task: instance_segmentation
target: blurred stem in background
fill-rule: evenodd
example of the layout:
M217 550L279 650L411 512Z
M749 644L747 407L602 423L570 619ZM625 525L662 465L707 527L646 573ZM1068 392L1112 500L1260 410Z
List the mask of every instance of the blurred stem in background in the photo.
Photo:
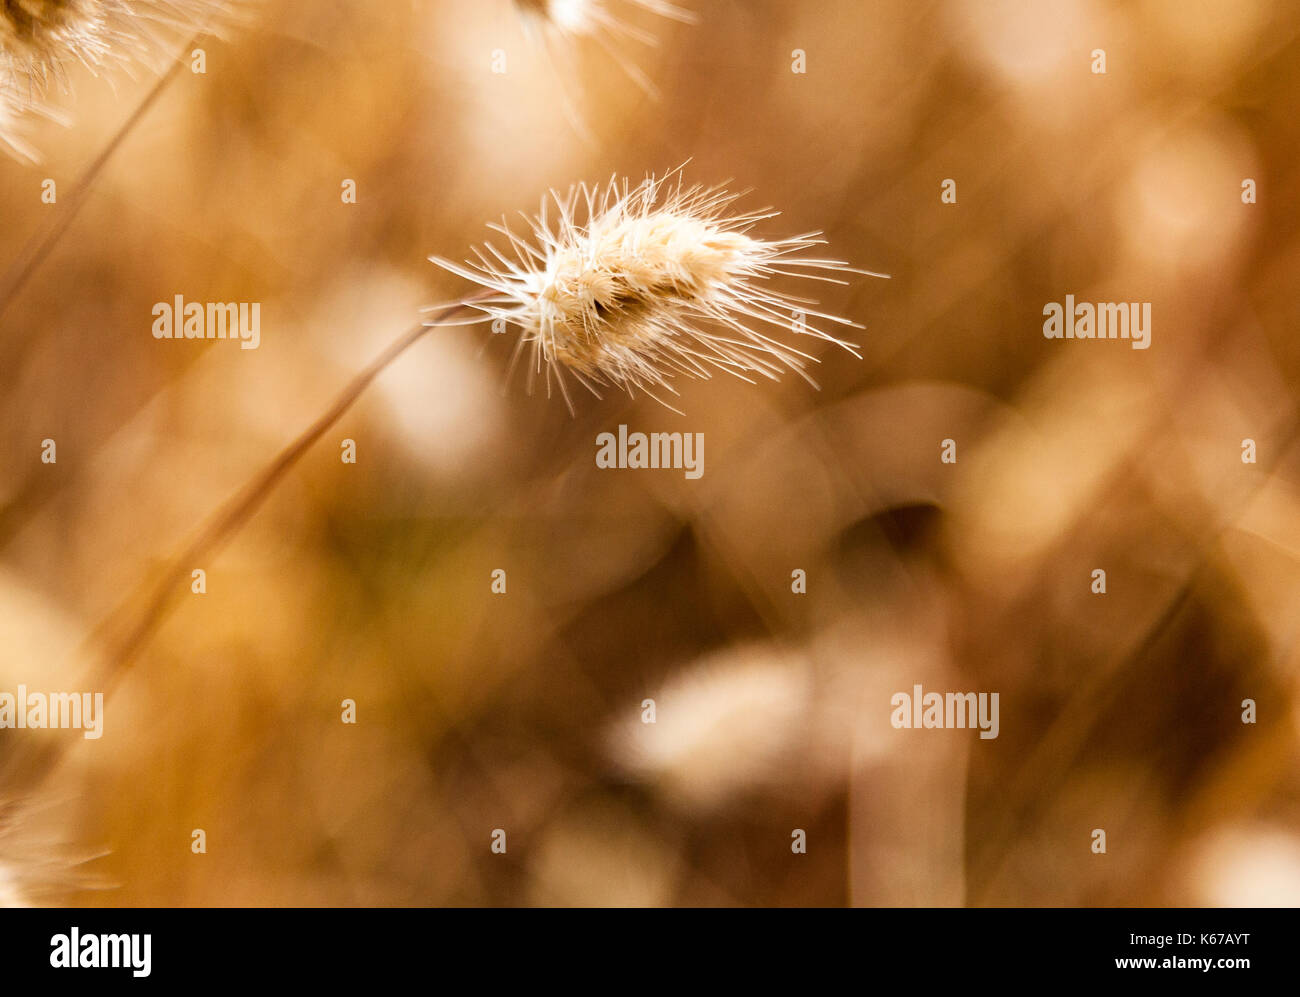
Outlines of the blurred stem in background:
M221 549L260 507L271 492L315 442L346 413L374 379L431 329L451 320L485 293L445 306L429 320L422 320L405 331L350 381L332 404L219 510L184 549L171 560L164 573L152 586L147 583L96 629L90 640L91 647L106 646L110 649L101 658L90 686L108 695L158 629L189 574L190 566ZM27 785L32 786L55 767L63 749L48 749L12 769L28 772ZM120 618L129 621L120 638L112 635Z
M163 576L152 588L136 621L120 640L110 641L111 651L101 667L101 683L94 686L108 692L129 666L165 617L168 608L193 564L221 548L257 510L279 482L313 444L346 413L374 379L431 329L454 318L481 294L449 305L437 312L431 320L419 322L404 332L354 378L320 416L274 458L270 464L229 501L173 561ZM117 616L130 614L130 601ZM98 634L105 635L102 625Z
M0 285L0 316L2 316L33 274L54 248L75 219L91 188L111 157L129 136L178 74L186 56L206 31L201 31L180 48L163 74L102 150L80 175L63 209L44 232L38 232L9 267Z

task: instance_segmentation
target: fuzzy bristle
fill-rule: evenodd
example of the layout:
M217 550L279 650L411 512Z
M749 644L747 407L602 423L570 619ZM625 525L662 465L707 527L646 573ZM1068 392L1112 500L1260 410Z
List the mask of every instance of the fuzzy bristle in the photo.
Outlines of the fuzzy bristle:
M509 240L506 252L490 244L474 251L476 260L459 264L434 256L432 262L487 289L473 305L498 332L511 325L520 331L511 367L526 347L532 349L532 371L556 382L572 408L564 380L568 374L596 394L602 385L657 398L660 389L675 392L669 380L677 375L707 379L718 369L750 381L753 374L775 379L784 371L793 371L811 382L805 367L817 359L773 334L807 335L856 353L856 346L816 327L815 321L862 328L849 320L813 310L811 301L786 294L770 284L772 277L845 283L838 275L861 272L842 261L803 255L824 242L819 232L771 241L750 234L754 225L776 212L726 214L738 196L720 188L686 187L676 171L663 179L651 177L636 186L611 180L607 185L578 185L563 196L553 191L537 217L526 217L532 239L518 236L504 224L491 227Z

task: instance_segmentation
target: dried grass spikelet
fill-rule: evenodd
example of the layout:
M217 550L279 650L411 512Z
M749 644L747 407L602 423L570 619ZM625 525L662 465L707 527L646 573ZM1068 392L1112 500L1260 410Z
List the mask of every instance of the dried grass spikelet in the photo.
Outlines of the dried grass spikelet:
M434 256L430 261L487 289L469 305L482 314L460 324L489 322L498 333L513 325L520 332L510 364L512 371L525 347L533 350L530 377L545 372L549 394L553 379L573 410L565 380L568 374L599 397L603 384L635 394L638 389L671 408L655 391L676 392L669 381L676 375L707 379L718 369L752 382L754 374L773 379L790 370L817 386L805 369L816 358L773 334L805 335L838 346L860 358L855 345L814 326L813 321L863 328L847 319L814 310L812 301L775 289L772 277L845 283L839 274L871 274L839 261L805 254L825 241L818 232L768 241L750 234L753 227L777 212L726 213L738 196L721 188L685 187L679 169L662 178L649 177L636 186L612 179L606 186L581 184L562 196L553 190L536 218L524 216L533 237L526 241L503 224L488 226L508 239L509 253L488 244L474 250L476 260L459 264Z
M168 56L168 40L179 33L192 34L209 26L220 16L228 13L242 0L0 0L0 147L22 159L36 160L36 152L22 137L24 116L31 114L60 118L45 101L51 87L68 88L69 68L80 65L97 75L112 70L132 71L137 66L156 72Z

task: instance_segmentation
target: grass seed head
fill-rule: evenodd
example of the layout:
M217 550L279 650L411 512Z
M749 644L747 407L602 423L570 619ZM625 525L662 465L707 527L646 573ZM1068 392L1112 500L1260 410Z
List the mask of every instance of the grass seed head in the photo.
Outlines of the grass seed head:
M827 325L862 327L844 318L816 311L811 300L781 291L774 280L844 282L843 275L859 272L844 262L808 254L825 241L815 232L777 240L762 239L751 230L776 212L730 213L737 196L721 188L687 187L676 170L664 178L650 177L634 186L625 181L573 187L565 196L553 191L536 217L525 216L528 234L519 234L504 223L491 228L507 240L503 248L489 243L474 251L475 259L461 264L432 256L434 263L485 288L473 305L497 332L513 326L519 334L511 367L525 349L531 351L531 372L557 384L572 408L565 381L568 375L598 395L601 385L659 398L676 375L705 378L720 370L748 380L794 371L812 383L805 368L817 358L789 343L800 335L831 343L859 356L855 345L824 330Z
M22 159L36 159L36 152L22 138L24 120L32 114L58 118L45 101L50 88L69 89L69 70L78 64L96 75L117 69L129 71L135 65L158 71L170 53L168 41L178 34L191 34L214 25L242 4L244 0L0 0L0 147Z

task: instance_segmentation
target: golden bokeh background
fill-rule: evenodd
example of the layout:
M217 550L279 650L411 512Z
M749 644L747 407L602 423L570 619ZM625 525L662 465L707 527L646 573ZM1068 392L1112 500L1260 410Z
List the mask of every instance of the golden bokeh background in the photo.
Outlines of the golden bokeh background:
M685 167L688 180L752 191L741 206L782 210L759 231L779 237L824 229L833 254L892 277L821 286L823 307L862 322L862 361L831 347L806 383L681 382L680 416L642 398L577 396L576 411L504 377L510 348L481 328L436 329L393 365L206 564L207 594L183 591L110 697L101 741L67 731L0 731L0 898L89 905L1220 905L1300 903L1300 443L1297 439L1300 9L1266 1L692 0L694 25L608 2L658 43L530 37L510 0L265 0L204 47L207 74L180 71L97 176L69 229L0 314L0 689L79 690L149 585L220 506L326 408L350 377L429 306L467 291L425 257L463 258L501 215L534 211L548 188ZM78 68L51 101L74 121L32 123L41 165L0 159L0 261L9 268L73 203L79 176L154 85L149 72L98 79ZM1000 693L1001 735L892 729L889 696L914 686ZM261 348L153 339L151 304L186 300L262 302ZM1152 302L1152 346L1044 339L1041 308L1063 298ZM618 427L704 433L706 473L596 471L593 439ZM33 768L32 742L57 753L53 768ZM58 464L40 463L42 439L57 440ZM340 462L342 439L358 441L358 463ZM358 724L340 723L341 700L357 702ZM791 594L794 568L808 572L808 594ZM1090 592L1092 569L1107 570L1106 595ZM507 830L507 854L489 850L492 829ZM807 855L791 854L794 828L807 831ZM656 700L657 724L639 722L644 698ZM59 203L40 201L44 178L57 181ZM956 441L957 463L940 463L941 440ZM207 854L191 853L192 829L206 830ZM619 59L655 82L647 95Z

